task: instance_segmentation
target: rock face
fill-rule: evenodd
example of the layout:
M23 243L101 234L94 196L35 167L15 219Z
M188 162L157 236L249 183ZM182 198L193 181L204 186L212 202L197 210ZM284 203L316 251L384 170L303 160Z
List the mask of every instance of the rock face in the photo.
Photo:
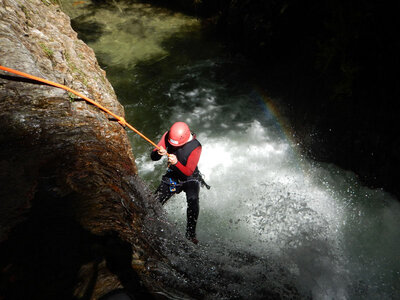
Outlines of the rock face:
M143 222L151 209L144 206L153 201L138 178L131 147L124 129L120 124L95 107L58 89L0 71L0 299L97 299L111 291L122 287L131 293L140 294L146 293L146 262L158 257L150 247L143 232ZM69 18L55 5L46 0L0 0L0 65L15 69L66 85L94 99L121 117L124 113L111 86L97 62L92 50L77 38L77 34L71 29Z

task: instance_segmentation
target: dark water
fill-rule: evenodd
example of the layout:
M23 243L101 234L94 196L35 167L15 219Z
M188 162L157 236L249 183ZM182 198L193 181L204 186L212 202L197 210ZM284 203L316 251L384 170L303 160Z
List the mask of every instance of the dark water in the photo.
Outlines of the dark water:
M249 64L244 60L229 58L222 46L203 35L197 19L143 4L128 4L120 2L102 6L63 0L63 8L71 16L73 25L79 36L93 48L126 111L126 120L156 142L172 123L179 120L188 122L204 147L199 165L212 189L201 191L198 235L201 244L191 253L166 247L166 254L180 272L160 271L161 276L171 276L170 282L179 289L197 288L201 297L213 299L235 298L260 299L268 296L282 298L311 297L317 299L400 299L400 204L383 190L372 190L362 186L353 173L338 168L331 164L323 164L310 161L300 155L277 105L280 99L271 99L254 82ZM130 131L129 136L133 147L140 175L154 189L165 169L165 161L153 163L148 156L153 147ZM174 236L171 241L184 232L186 223L186 204L184 195L178 195L164 207ZM168 233L162 232L159 239L168 239ZM190 280L180 277L184 272Z

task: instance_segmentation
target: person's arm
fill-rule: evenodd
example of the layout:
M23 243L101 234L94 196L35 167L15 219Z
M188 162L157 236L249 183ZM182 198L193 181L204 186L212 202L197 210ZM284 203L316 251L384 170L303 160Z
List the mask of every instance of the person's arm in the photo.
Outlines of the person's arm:
M154 161L161 160L159 159L163 156L158 153L158 148L154 148L152 152L151 153L151 159ZM157 146L162 147L164 149L166 149L165 141L165 137L168 132L168 131L164 133L164 134L158 143Z
M178 161L175 165L183 174L187 176L191 176L195 170L199 161L202 149L201 145L192 151L188 158L186 165L184 165L180 162Z

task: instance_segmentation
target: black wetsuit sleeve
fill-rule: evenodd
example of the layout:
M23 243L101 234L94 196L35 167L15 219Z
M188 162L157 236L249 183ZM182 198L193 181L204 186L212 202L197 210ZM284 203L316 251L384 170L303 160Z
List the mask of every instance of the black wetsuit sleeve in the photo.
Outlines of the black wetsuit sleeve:
M151 158L153 161L157 161L161 159L162 156L158 154L157 150L153 150L151 153Z
M153 161L157 161L161 159L162 156L158 154L157 148L155 148L151 153L151 158ZM164 133L161 139L158 143L157 146L162 146L165 150L166 146L166 141L165 143L166 136L168 133L168 131Z

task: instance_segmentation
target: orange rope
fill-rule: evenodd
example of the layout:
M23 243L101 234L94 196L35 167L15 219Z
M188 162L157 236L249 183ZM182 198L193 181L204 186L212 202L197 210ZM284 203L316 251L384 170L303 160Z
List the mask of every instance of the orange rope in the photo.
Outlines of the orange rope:
M127 123L125 119L115 114L103 106L93 100L74 90L64 85L60 84L38 77L16 70L2 66L0 64L0 70L1 70L21 76L30 79L50 85L55 87L60 88L72 93L90 103L96 106L110 115L117 119L120 124L125 127L126 126L132 130L156 148L159 149L159 146L152 141L128 123Z

